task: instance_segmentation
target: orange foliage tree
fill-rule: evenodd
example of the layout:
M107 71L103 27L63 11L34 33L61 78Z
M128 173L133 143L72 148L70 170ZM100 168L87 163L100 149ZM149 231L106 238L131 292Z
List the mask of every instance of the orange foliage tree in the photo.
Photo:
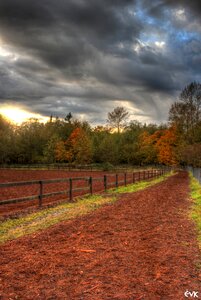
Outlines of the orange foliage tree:
M150 135L147 131L145 131L141 134L139 142L141 155L142 157L142 161L145 163L161 163L167 165L175 165L177 164L176 153L178 141L176 127L169 127L171 128L160 130L158 130L154 133Z
M157 158L158 156L158 162L167 165L176 165L177 163L176 154L177 140L176 127L170 127L169 129L163 130L163 133L157 141L156 144L156 148L158 153Z
M58 141L55 148L55 157L56 161L61 162L63 162L68 161L66 148L65 146L65 142L61 141Z
M71 134L67 141L65 142L67 154L70 159L71 157L71 160L77 163L87 163L91 162L92 158L92 144L90 139L85 131L81 128L76 128Z
M158 153L156 146L157 141L161 135L161 131L157 131L153 134L150 135L147 131L144 131L140 136L139 140L139 144L141 157L142 162L146 163L157 163L157 151Z

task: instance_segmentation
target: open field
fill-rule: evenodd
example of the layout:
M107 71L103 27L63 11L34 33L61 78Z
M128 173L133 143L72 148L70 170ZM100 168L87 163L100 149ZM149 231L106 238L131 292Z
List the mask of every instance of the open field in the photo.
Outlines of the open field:
M90 193L89 186L89 178L91 175L93 183L92 185L93 193L104 191L104 175L107 175L107 185L111 187L115 187L116 175L111 173L98 171L93 172L87 171L73 171L75 172L52 170L12 170L6 169L0 171L0 183L31 181L38 181L28 185L5 187L1 187L0 200L1 201L9 199L13 199L23 197L28 197L34 195L38 195L40 192L39 180L44 180L58 179L79 178L73 181L73 189L86 189L74 192L73 193L73 197ZM49 196L43 199L43 206L49 205L59 201L69 201L69 194L70 184L69 180L62 182L50 182L43 184L43 194L52 193L56 193L60 191L64 191L64 195L55 195ZM18 212L32 209L38 207L40 201L38 200L24 201L19 203L0 205L0 215L5 217L9 215L18 213ZM153 175L149 174L144 171L143 173L139 174L139 172L132 173L128 173L126 178L128 184L140 180L140 175L142 179L147 179ZM125 178L125 173L118 173L118 180L123 186Z
M196 238L195 226L188 217L191 204L189 200L189 179L186 172L181 172L156 185L137 192L119 195L118 201L104 206L86 215L69 221L64 221L45 230L6 243L0 246L1 274L1 299L64 299L75 300L79 299L90 300L115 299L119 300L144 299L164 300L183 299L186 291L196 291L200 294L201 277L200 273L200 254Z
M65 178L73 177L88 176L98 177L101 175L107 174L109 172L95 171L78 171L58 170L27 170L7 169L1 169L0 172L0 181L1 183L6 182L23 181L48 179Z

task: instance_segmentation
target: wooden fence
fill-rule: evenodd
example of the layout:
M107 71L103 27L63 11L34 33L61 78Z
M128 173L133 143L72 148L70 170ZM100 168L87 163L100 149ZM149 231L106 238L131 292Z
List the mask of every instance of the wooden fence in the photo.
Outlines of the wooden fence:
M9 164L0 164L0 169L32 169L30 170L34 169L57 170L65 170L72 171L77 170L82 171L80 170L86 171L90 171L97 170L101 169L101 166L85 165L78 165L63 163L56 163L54 164Z
M190 172L192 173L192 174L199 182L201 185L201 168L189 166L188 165L185 169Z
M89 164L87 165L63 163L56 163L52 164L9 164L0 164L0 169L28 169L36 169L41 170L39 169L46 170L55 170L82 171L101 171L108 167L103 163L104 164ZM109 166L109 170L107 169L104 171L115 172L125 172L132 171L140 169L158 168L162 168L165 167L160 165L150 166L141 166L135 165L137 166L131 165L124 165L112 166L111 164L111 169Z
M168 171L168 169L154 169L150 170L129 173L123 173L123 180L120 180L121 173L103 175L103 177L98 177L98 178L90 176L91 177L83 177L65 178L59 179L39 180L18 182L0 183L0 188L4 188L24 186L38 185L39 189L39 193L37 195L33 195L19 198L11 199L0 200L0 205L4 205L17 203L34 200L38 200L39 207L41 207L43 203L43 199L52 196L61 195L63 194L68 195L68 201L73 202L74 197L74 193L82 191L86 191L86 194L91 194L95 193L93 189L95 181L99 181L103 184L105 193L109 188L117 188L121 186L141 181L142 180L154 178L158 177L162 175ZM43 193L44 186L48 184L58 183L59 182L64 182L68 183L68 189L49 193ZM87 185L80 187L74 187L74 181L84 181ZM111 181L109 177L114 177L116 181Z

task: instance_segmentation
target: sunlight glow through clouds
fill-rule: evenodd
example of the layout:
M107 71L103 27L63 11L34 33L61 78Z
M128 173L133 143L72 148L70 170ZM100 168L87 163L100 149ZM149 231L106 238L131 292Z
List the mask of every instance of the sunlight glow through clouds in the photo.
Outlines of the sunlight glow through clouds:
M6 57L11 55L10 54L10 53L4 49L5 48L0 46L0 56Z
M133 46L133 50L137 53L138 53L145 47L150 46L154 48L164 49L166 45L166 42L162 41L147 41L146 43L139 40L138 39L138 43Z
M173 14L177 17L176 18L182 21L185 21L186 20L186 16L185 11L184 9L180 9L176 10L177 11Z
M39 122L44 122L48 120L49 119L48 117L44 117L39 114L32 113L24 109L18 107L5 105L6 106L1 107L0 110L0 114L1 114L11 121L17 124L20 124L24 122L29 120L31 118L38 119Z
M158 42L160 41L156 41L155 44L156 46L160 48L164 48L165 44L165 42L164 41Z
M1 38L0 39L0 58L4 58L9 59L13 61L17 60L18 56L9 49L3 42Z

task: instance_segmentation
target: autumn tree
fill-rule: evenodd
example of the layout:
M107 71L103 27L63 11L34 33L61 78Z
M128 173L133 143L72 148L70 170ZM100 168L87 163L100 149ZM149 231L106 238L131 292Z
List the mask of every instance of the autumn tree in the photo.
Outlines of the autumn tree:
M158 162L157 159L157 153L156 144L158 140L161 135L161 131L156 131L155 133L151 134L147 131L143 131L139 138L139 151L141 159L141 163L146 164L153 164Z
M90 139L86 132L81 128L76 128L71 134L65 144L66 146L67 151L67 155L73 159L71 160L77 163L87 163L91 162L92 158L92 144Z
M171 127L168 129L164 130L162 134L156 143L156 148L158 152L157 157L158 155L158 162L167 165L175 165L178 163L177 160L176 156L177 138L176 129L175 127Z
M67 153L65 145L65 142L61 140L56 143L55 152L55 158L57 162L67 162L68 158L67 160Z
M108 113L108 117L107 121L112 127L117 129L118 134L120 133L120 129L125 127L125 123L127 116L128 118L128 113L126 109L123 107L116 107L113 111Z

